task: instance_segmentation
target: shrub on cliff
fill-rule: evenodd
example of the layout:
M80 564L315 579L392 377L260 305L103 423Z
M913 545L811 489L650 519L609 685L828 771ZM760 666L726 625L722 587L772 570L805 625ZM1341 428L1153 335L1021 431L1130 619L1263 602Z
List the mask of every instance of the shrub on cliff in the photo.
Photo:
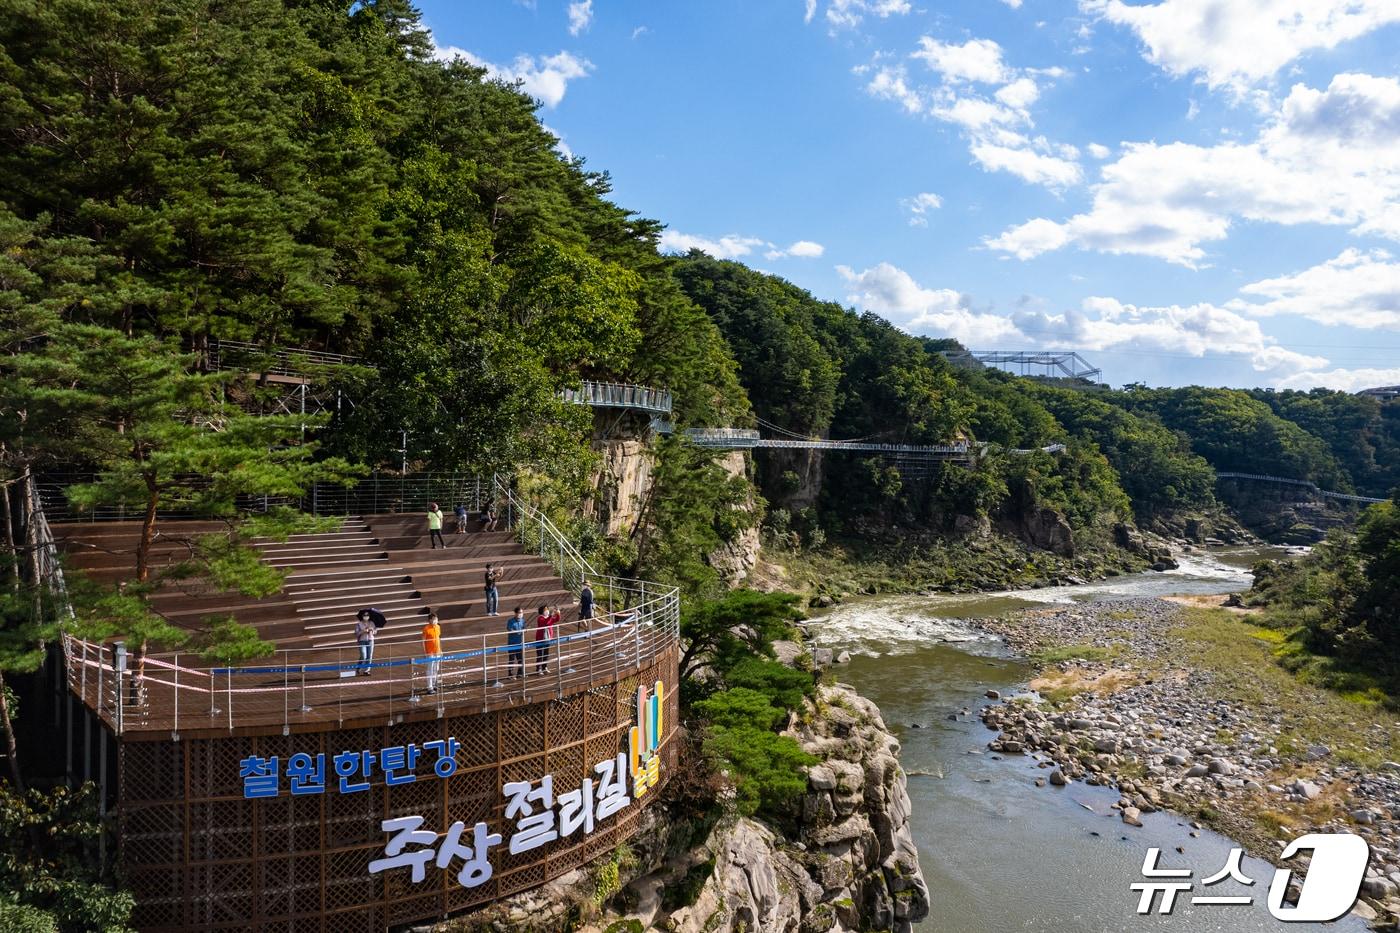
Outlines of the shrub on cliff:
M727 709L736 715L731 725L712 724L707 727L704 747L706 755L718 766L728 771L735 788L737 809L744 815L761 814L781 821L790 811L792 802L807 786L805 768L818 760L804 751L793 738L776 734L769 729L740 721L737 709ZM707 701L728 705L730 691L724 691Z

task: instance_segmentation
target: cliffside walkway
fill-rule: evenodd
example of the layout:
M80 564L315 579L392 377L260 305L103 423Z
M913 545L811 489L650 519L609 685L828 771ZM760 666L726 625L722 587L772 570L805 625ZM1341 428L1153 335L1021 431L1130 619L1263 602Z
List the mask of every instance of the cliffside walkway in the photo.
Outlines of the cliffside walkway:
M1267 475L1240 472L1218 471L1216 475L1218 479L1238 479L1303 487L1318 496L1345 501L1369 504L1381 503L1389 500L1381 498L1368 497L1325 490L1321 489L1310 481Z
M694 428L685 430L686 437L698 446L720 449L778 448L835 450L877 453L895 457L910 457L933 460L968 461L975 451L999 450L1016 455L1027 455L1035 453L1057 453L1065 450L1065 445L1058 443L1038 448L1002 448L997 445L961 442L944 445L915 445L882 443L863 440L847 440L816 438L764 438L757 429L725 428Z

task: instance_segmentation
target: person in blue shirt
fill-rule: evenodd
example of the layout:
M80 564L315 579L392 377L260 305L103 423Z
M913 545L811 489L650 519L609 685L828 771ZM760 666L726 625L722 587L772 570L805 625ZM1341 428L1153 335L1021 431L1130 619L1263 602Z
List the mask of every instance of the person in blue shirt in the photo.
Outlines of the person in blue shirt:
M522 607L517 606L507 624L509 652L509 662L512 678L523 675L524 671L523 638L525 623Z

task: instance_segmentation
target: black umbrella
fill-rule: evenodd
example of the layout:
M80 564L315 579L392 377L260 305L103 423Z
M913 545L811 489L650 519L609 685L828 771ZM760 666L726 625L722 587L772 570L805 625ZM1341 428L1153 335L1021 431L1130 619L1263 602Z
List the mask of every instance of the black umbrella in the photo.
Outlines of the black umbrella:
M383 628L387 622L387 618L384 613L376 608L368 608L361 611L369 616L376 629Z

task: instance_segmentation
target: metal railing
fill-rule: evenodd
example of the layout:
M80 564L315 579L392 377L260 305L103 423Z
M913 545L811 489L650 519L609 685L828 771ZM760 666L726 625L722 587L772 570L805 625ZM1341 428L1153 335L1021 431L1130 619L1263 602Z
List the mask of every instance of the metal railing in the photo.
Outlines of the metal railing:
M209 350L209 365L212 370L233 370L254 371L262 374L288 376L311 376L329 366L367 365L358 357L302 348L284 347L268 348L252 342L224 340L211 340Z
M371 661L362 661L357 645L278 650L252 664L220 665L193 651L140 652L120 641L88 641L65 632L62 640L69 686L116 732L212 729L385 718L388 723L410 709L464 707L487 709L576 692L636 671L679 642L679 589L598 573L542 510L521 498L504 478L445 474L414 478L393 488L393 499L416 511L427 497L470 504L478 511L492 497L508 529L527 552L546 560L571 592L578 593L586 580L594 590L594 618L565 623L553 638L531 637L534 621L528 620L523 644L512 644L502 617L499 632L453 636L450 621L444 624L443 654L427 655L417 632L377 637ZM377 490L356 488L335 506L379 502ZM62 574L55 558L53 572Z
M760 432L754 429L734 428L691 428L684 431L685 437L698 446L732 449L737 449L757 447L761 439Z
M583 381L578 389L564 389L560 394L564 401L575 404L602 407L633 409L668 415L672 410L673 404L672 393L668 390L630 384Z
M1311 481L1267 475L1241 472L1217 471L1216 475L1217 479L1241 479L1302 487L1319 496L1345 501L1372 504L1390 501L1386 499L1323 490Z
M430 501L440 502L447 508L463 502L471 511L480 511L489 495L492 480L474 474L454 473L386 474L375 472L349 486L325 482L314 483L302 497L245 495L236 498L235 505L240 512L264 512L273 507L292 507L317 515L350 515L394 513L423 510ZM141 506L116 504L81 510L70 503L66 492L69 486L94 481L92 474L47 474L35 484L46 515L54 522L84 522L129 520L139 518L145 513ZM197 517L189 510L176 507L158 509L158 518L165 519ZM199 488L201 482L192 478L188 484L190 488Z
M119 735L131 731L167 731L176 736L188 730L233 730L240 727L352 721L396 722L396 717L417 710L488 709L561 697L635 673L678 643L679 594L671 588L645 602L593 619L568 623L552 638L535 634L530 620L520 642L513 644L504 628L498 633L443 637L441 655L427 655L416 633L377 640L370 660L362 661L358 647L281 649L254 664L226 665L206 663L198 652L135 652L122 642L98 643L63 634L68 686Z

